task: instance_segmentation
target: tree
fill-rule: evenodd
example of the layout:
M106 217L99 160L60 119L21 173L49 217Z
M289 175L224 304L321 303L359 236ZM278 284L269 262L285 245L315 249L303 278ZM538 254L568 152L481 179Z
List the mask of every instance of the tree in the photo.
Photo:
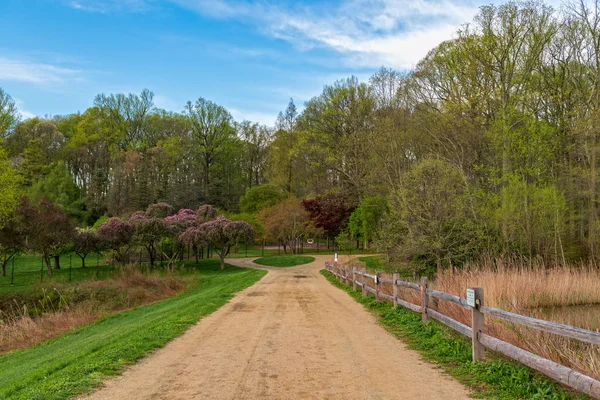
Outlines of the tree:
M471 215L471 203L473 199L469 198L463 178L458 171L445 162L433 159L429 159L421 162L404 176L401 183L401 189L391 195L389 201L389 217L402 222L396 226L403 230L403 237L400 243L396 244L394 256L408 261L419 260L422 264L440 269L445 266L455 264L457 260L465 261L483 250L487 239L493 241L493 235L485 230Z
M4 225L0 230L0 264L2 268L2 276L6 276L6 267L13 257L24 249L26 244L25 238L26 238L16 221L13 219L4 224Z
M312 199L303 200L302 204L308 212L316 227L323 229L329 240L335 238L347 225L350 216L354 208L349 205L347 200L343 195L330 194Z
M11 128L13 128L19 117L17 109L15 103L11 97L0 87L0 139L5 138L10 132Z
M120 146L122 150L137 148L142 148L147 146L147 125L149 115L154 106L153 101L154 93L145 88L139 96L131 93L129 95L119 94L106 95L102 94L95 97L94 104L100 111L104 120L108 124L108 128L114 132L118 132L120 137Z
M202 163L204 191L204 195L211 201L214 195L211 190L214 167L220 156L226 148L228 143L235 139L235 130L233 126L233 119L230 113L223 107L203 98L199 98L195 103L188 102L185 109L186 114L193 137L197 146Z
M268 184L258 186L250 187L246 190L244 195L240 200L239 206L242 213L256 213L264 208L273 206L284 199L284 195L275 185Z
M339 188L349 194L355 204L360 202L364 194L371 189L371 174L372 170L369 166L369 162L373 157L370 144L374 134L376 102L371 87L358 81L355 76L324 87L323 92L306 103L306 107L298 121L299 129L310 134L306 149L312 162L319 168L329 169L332 173L329 177L329 184Z
M88 255L93 252L98 252L100 248L100 239L95 229L87 228L76 228L74 237L73 238L73 249L76 254L81 258L82 263L82 267L85 267L85 261Z
M85 200L82 195L81 190L74 181L67 168L63 162L57 162L45 170L48 171L47 175L38 178L28 190L28 196L33 200L38 200L43 198L47 198L59 206L66 212L69 217L76 220L80 223L87 221L87 214L85 204Z
M383 215L387 210L387 202L385 198L378 198L366 197L356 209L352 213L349 219L348 228L349 232L357 241L357 248L359 241L362 241L363 247L365 249L369 248L369 244L374 240L376 232L379 228L380 221Z
M151 204L147 209L145 213L149 218L165 218L169 216L173 215L174 211L173 207L169 204L164 202L160 202L162 203Z
M208 204L204 204L197 210L196 215L197 220L199 223L203 223L214 219L217 217L217 211L212 205Z
M258 213L258 218L265 229L267 237L282 244L285 254L289 248L295 255L304 237L310 234L314 234L318 232L310 218L309 214L305 209L300 201L295 198L291 197L276 205L262 210Z
M220 269L224 270L225 260L231 248L241 241L250 242L254 235L254 231L251 225L243 221L232 221L224 217L217 217L215 220L209 221L202 224L195 228L193 227L188 229L180 235L180 240L185 243L191 245L196 245L200 243L210 247L218 253L220 258Z
M72 223L64 211L58 206L47 199L34 203L26 197L23 197L16 211L17 217L17 222L22 228L25 235L28 249L41 254L48 270L48 275L52 277L52 269L49 258L54 257L54 269L60 269L60 253L72 242L74 233L74 228Z
M12 215L18 203L19 189L19 178L17 172L10 162L6 157L6 152L0 147L0 229L4 224Z
M122 268L128 261L129 251L133 241L134 235L134 227L128 222L123 221L119 218L111 218L106 222L99 226L97 230L101 244L107 248L113 251L115 260L120 263Z
M153 267L157 257L156 245L162 243L162 240L167 236L169 232L165 218L160 216L168 213L169 207L155 205L151 205L146 212L136 212L129 218L128 222L133 228L133 233L134 241L146 249L150 258L151 267ZM169 205L163 202L163 205Z
M243 141L244 147L244 155L243 159L246 184L249 187L260 185L265 181L265 173L267 161L267 151L271 136L271 130L265 126L245 120L237 125L238 135Z

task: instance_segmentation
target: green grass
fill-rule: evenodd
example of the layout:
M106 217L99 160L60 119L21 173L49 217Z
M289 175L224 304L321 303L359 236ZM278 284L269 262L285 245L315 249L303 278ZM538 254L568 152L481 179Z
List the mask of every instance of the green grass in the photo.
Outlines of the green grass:
M384 256L380 255L374 255L372 256L359 257L352 260L357 260L363 264L368 270L385 272L392 273L398 272L402 278L407 278L409 279L414 278L414 270L406 266L402 267L394 266L390 266L386 261ZM349 263L352 264L352 261Z
M320 271L332 284L345 290L358 302L378 317L380 324L391 333L402 340L411 348L420 352L424 358L440 366L448 373L475 390L473 397L495 399L543 399L554 400L587 399L587 397L568 391L555 382L516 362L492 354L486 362L471 362L471 345L469 340L436 321L432 321L424 325L421 321L421 315L402 307L395 308L389 303L377 304L373 296L362 297L361 292L341 284L334 276L325 270Z
M64 399L86 391L99 383L103 377L120 373L124 366L132 363L181 334L190 326L206 315L211 313L227 302L236 292L252 285L265 275L264 271L238 268L228 265L220 272L218 260L202 260L199 266L187 262L186 267L195 268L199 283L182 294L159 302L116 314L80 328L58 338L41 343L31 348L16 351L0 356L0 399Z
M291 255L289 256L278 256L266 257L260 258L254 261L257 265L258 264L266 266L279 267L288 267L306 264L313 262L315 259L314 257L298 255Z
M247 251L243 244L232 248L232 249L228 257L232 258L259 257L282 256L286 255L285 254L282 246L280 249L275 248L265 249L264 248L264 252L261 246L248 246ZM334 251L331 249L327 249L325 245L324 245L318 249L304 248L302 254L334 255Z
M8 293L25 291L33 288L39 283L55 282L59 283L74 282L98 279L105 279L112 276L113 267L105 265L106 261L103 256L90 255L86 259L86 268L81 268L81 260L78 256L68 254L61 257L61 270L53 270L53 277L48 277L46 267L42 265L41 257L27 254L16 256L14 264L14 274L12 261L7 267L7 276L4 277L0 276L0 293Z

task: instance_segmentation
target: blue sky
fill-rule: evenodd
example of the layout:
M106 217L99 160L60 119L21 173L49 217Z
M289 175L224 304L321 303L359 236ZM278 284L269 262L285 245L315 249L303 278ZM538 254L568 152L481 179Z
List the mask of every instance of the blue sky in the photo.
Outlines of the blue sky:
M410 69L436 44L451 37L460 25L471 20L482 2L465 0L351 0L341 1L189 0L0 0L0 38L0 86L14 98L23 116L69 113L86 110L97 93L139 92L146 87L154 92L156 106L174 111L181 111L185 103L201 96L227 107L237 120L248 119L272 126L278 112L285 108L291 96L299 107L311 97L319 94L323 86L353 74L365 80L382 65L400 70Z

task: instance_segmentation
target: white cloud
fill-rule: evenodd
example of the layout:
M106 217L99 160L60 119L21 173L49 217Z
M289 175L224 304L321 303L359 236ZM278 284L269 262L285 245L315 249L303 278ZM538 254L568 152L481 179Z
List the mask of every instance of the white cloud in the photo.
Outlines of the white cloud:
M81 11L100 13L107 13L115 11L136 12L143 12L148 10L153 6L154 2L153 0L65 0L68 6Z
M324 3L310 7L302 6L283 8L276 3L256 2L228 0L170 0L172 2L189 9L211 17L240 20L253 23L264 33L289 42L302 50L318 47L333 50L343 55L345 65L349 67L375 67L383 65L399 68L412 68L432 48L443 41L452 38L453 34L463 23L470 22L477 11L477 5L448 0L350 0L333 9Z
M32 62L26 60L12 59L4 57L0 57L0 81L19 81L42 85L52 85L63 84L72 81L83 81L82 71L77 69L67 68L49 64Z
M36 114L26 110L25 105L23 101L19 99L14 99L19 115L20 113L21 119L29 119L33 118L37 116Z
M240 121L247 120L271 127L274 127L277 117L277 113L272 113L274 114L259 111L245 110L233 108L227 108L236 121Z

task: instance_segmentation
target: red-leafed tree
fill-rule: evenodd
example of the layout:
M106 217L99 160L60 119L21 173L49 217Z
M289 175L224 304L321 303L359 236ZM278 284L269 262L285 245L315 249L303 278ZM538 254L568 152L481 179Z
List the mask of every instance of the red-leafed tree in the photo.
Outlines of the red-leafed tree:
M8 264L14 256L25 248L25 236L23 231L19 227L15 220L9 220L0 230L0 263L2 270L2 276L6 276L6 268Z
M350 205L342 195L330 194L319 197L302 201L304 207L308 212L316 227L323 229L329 240L335 238L347 225L350 217L355 207Z
M130 223L117 218L111 218L106 222L99 226L97 230L102 245L113 251L115 260L123 266L128 262L128 254L133 241L134 227Z
M48 275L52 276L52 269L49 258L54 257L54 268L59 270L60 266L59 257L64 248L71 243L74 233L74 226L64 211L49 200L44 199L37 203L31 202L28 198L24 197L17 209L17 219L27 237L27 248L32 251L40 253L47 267Z
M225 259L234 245L241 241L252 241L254 234L254 230L251 225L243 221L232 221L224 217L217 217L216 219L204 223L196 227L189 228L180 235L180 239L186 244L210 246L219 254L220 260L220 268L224 270Z

